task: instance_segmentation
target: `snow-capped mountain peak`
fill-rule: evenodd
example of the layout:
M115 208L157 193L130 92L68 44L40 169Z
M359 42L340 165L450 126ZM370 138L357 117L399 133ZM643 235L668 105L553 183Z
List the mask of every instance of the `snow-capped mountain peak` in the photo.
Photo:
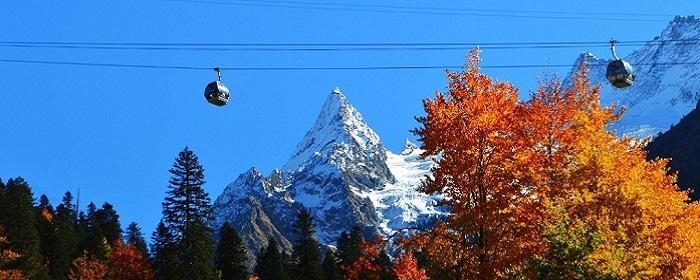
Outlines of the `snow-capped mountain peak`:
M296 170L304 166L304 164L319 156L328 157L338 145L352 145L364 150L378 148L383 149L379 136L369 127L358 110L351 104L339 88L335 88L327 97L317 118L315 123L298 144L284 168L290 170Z

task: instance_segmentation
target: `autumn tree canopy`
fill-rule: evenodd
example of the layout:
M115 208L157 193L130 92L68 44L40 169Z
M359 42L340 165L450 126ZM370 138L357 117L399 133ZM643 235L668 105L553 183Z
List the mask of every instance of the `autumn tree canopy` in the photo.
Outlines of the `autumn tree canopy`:
M470 55L464 72L448 73L448 91L423 102L427 116L418 118L422 126L415 131L422 141L426 156L435 156L439 159L432 176L424 181L423 190L428 193L441 192L445 197L444 203L452 209L451 216L424 235L421 244L422 252L451 279L501 279L518 275L536 279L546 268L558 271L575 268L566 278L586 278L571 275L594 275L624 279L675 278L698 279L698 237L694 228L699 222L698 204L688 202L688 195L677 188L674 175L667 175L666 160L645 161L644 141L630 138L619 138L607 128L620 117L621 110L600 105L599 88L590 84L585 64L566 85L556 80L544 81L527 101L518 101L517 89L505 82L497 82L479 71L477 50Z

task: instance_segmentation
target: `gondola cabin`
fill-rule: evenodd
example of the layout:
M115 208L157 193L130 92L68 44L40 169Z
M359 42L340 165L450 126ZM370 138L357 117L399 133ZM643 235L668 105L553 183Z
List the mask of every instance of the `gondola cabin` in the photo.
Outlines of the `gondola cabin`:
M628 87L634 85L635 76L634 71L631 65L627 62L619 58L616 53L615 49L615 45L616 41L613 39L611 39L611 49L614 60L609 63L607 67L606 74L608 81L615 87L619 89Z
M210 83L206 87L204 93L206 100L210 103L218 106L222 106L226 105L229 99L230 95L229 89L226 86L221 80L222 75L221 74L221 70L222 69L218 68L213 69L216 71L218 76L218 80Z

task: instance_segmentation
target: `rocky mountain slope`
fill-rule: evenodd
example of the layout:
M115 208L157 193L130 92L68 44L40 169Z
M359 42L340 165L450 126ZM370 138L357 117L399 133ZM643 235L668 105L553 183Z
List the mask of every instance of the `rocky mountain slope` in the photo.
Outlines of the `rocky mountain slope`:
M681 188L693 190L692 197L696 200L700 199L700 102L697 107L683 118L678 124L674 125L671 129L655 138L647 147L649 160L659 157L664 158L672 158L670 165L671 171L678 171L678 183Z
M329 94L313 126L299 143L287 163L267 176L262 175L257 169L251 168L226 187L214 204L217 227L227 221L236 227L246 243L251 258L273 237L285 251L290 251L293 239L291 227L299 210L303 207L309 209L315 219L319 240L325 245L333 245L341 233L356 225L362 227L367 237L392 234L402 228L430 223L446 213L435 204L440 197L423 195L417 189L421 179L428 174L434 161L418 157L422 151L407 140L404 151L396 155L385 148L379 137L369 126L340 90L336 89Z

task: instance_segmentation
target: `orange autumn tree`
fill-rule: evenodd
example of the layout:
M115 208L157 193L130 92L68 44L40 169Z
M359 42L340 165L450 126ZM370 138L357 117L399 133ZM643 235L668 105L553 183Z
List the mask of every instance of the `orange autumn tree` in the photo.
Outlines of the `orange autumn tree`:
M439 276L448 279L497 279L517 276L540 279L604 279L611 278L634 279L700 279L700 230L700 208L697 203L689 203L687 193L679 190L674 177L667 174L666 160L646 161L645 142L630 138L619 138L607 129L622 114L617 108L600 106L599 87L590 84L586 67L582 66L566 87L556 80L544 82L527 102L517 102L517 93L511 85L493 81L478 70L478 51L469 56L466 72L448 73L449 91L423 103L428 116L419 119L423 126L415 131L421 138L427 156L435 155L439 159L432 178L427 179L422 189L428 193L443 192L446 204L453 210L450 217L419 238L423 254L439 266Z
M82 256L75 259L72 263L68 277L68 279L73 280L103 280L106 278L108 271L108 266L103 262L90 256L86 251Z
M525 184L519 179L520 157L523 152L518 125L519 109L522 105L518 100L518 92L514 86L505 82L497 82L480 72L478 50L474 50L468 57L466 72L448 73L448 93L437 93L434 100L425 100L424 105L427 116L418 119L422 126L414 131L423 143L426 155L438 155L438 165L432 170L433 178L427 178L422 187L426 193L442 193L446 198L444 202L452 211L448 221L440 224L431 232L425 253L434 261L441 264L449 277L455 279L495 279L522 266L529 257L541 248L538 242L536 221L539 216L532 208L534 204Z
M555 110L542 110L547 113L567 119L566 132L555 136L557 152L563 155L564 161L557 161L556 169L538 168L530 170L538 190L548 190L540 194L540 200L552 216L542 224L551 229L552 225L567 236L584 225L586 234L594 233L596 240L590 247L590 252L582 257L586 263L602 274L627 279L698 279L698 253L700 237L695 229L700 222L700 213L697 203L688 203L688 194L677 189L675 176L666 175L666 160L646 161L645 142L630 138L619 138L605 128L620 117L614 107L601 107L599 99L600 87L590 85L585 64L572 79L572 85L564 91L563 99L565 104L575 104L573 117L568 113L565 118ZM560 93L546 89L542 95L545 100ZM537 97L532 100L529 115L538 115L534 108ZM542 107L552 109L557 105L544 102ZM544 118L543 123L552 123L557 117ZM544 141L533 141L534 146L542 146Z
M429 279L427 275L425 270L418 267L417 260L413 256L413 254L409 251L398 258L394 263L392 270L394 276L396 280L425 280Z
M347 266L343 266L342 269L345 273L345 280L380 280L384 268L378 264L377 260L379 259L381 252L381 245L386 241L379 236L376 240L373 241L369 240L362 241L359 245L360 249L360 256L352 263Z
M134 279L145 280L151 280L155 278L155 273L147 259L137 248L130 244L125 244L120 240L116 240L110 256L110 270L109 274L111 280L130 280Z

